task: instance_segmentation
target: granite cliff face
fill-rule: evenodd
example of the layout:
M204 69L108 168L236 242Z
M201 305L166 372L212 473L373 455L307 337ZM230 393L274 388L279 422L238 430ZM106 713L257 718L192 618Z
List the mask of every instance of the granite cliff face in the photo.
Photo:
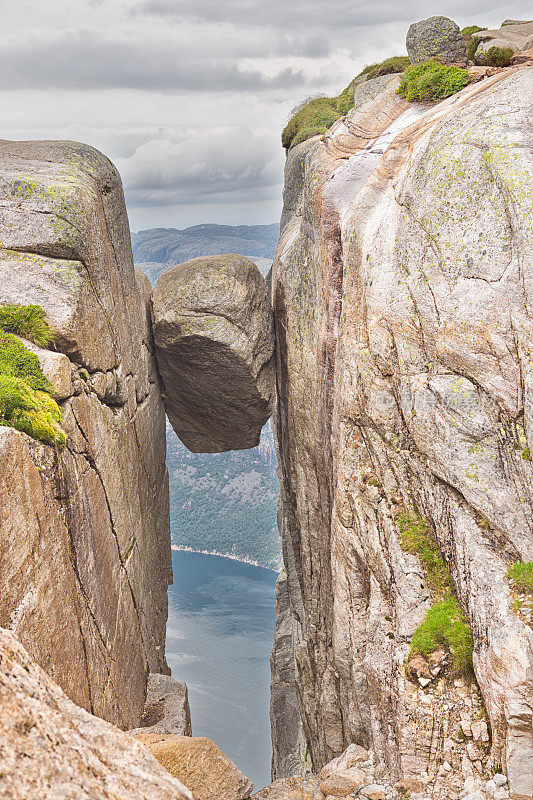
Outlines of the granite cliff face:
M458 797L468 777L472 783L500 767L509 777L511 798L533 797L533 630L517 609L506 573L512 562L533 560L532 386L533 168L533 68L502 71L433 107L411 105L397 96L398 76L379 77L356 88L355 107L324 135L292 148L287 161L281 236L273 271L273 299L277 333L277 432L281 489L280 523L287 574L279 588L278 630L273 656L272 730L288 733L274 739L274 778L289 774L297 762L311 762L315 772L353 742L375 751L378 775L432 782L436 797ZM444 660L427 664L428 675L406 669L411 639L432 602L419 557L401 548L398 515L424 520L452 575L454 591L473 633L475 677L451 676ZM475 722L489 723L486 730L471 734Z
M171 575L164 413L150 334L145 277L135 278L126 213L119 174L108 160L92 148L69 142L1 142L0 150L0 303L40 304L55 332L55 351L36 349L45 373L53 381L63 413L62 425L68 437L65 449L48 447L9 427L0 427L0 624L15 633L29 653L76 704L122 727L138 726L144 704L147 674L166 671L164 648L167 601L166 591Z

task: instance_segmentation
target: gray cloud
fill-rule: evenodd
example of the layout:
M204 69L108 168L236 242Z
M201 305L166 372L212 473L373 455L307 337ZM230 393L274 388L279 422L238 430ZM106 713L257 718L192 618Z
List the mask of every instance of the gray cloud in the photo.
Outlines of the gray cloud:
M196 49L195 53L188 52L186 47L178 48L174 42L126 42L103 39L93 32L82 31L59 39L36 42L29 40L26 45L4 42L0 48L0 88L4 90L37 89L95 89L124 88L165 92L185 91L190 92L256 91L309 85L308 80L302 71L289 67L279 70L272 77L258 70L239 66L230 55L224 59Z
M241 27L250 26L267 26L286 30L299 29L314 30L319 29L325 32L336 32L417 19L435 14L442 14L463 16L466 10L471 14L489 14L493 8L502 8L501 4L473 0L466 9L463 0L451 0L433 3L426 0L412 0L408 2L393 0L377 3L368 2L358 3L351 0L337 0L333 3L322 0L272 0L262 3L252 0L226 0L218 3L211 0L144 0L133 7L132 14L143 14L173 19L216 20L223 21L232 20ZM511 3L513 8L519 9L520 2Z
M453 17L460 24L498 25L505 17L523 17L523 0L500 3L484 0L386 0L380 3L354 0L262 0L67 0L27 0L3 4L4 29L0 47L0 93L4 108L9 108L1 135L22 138L76 138L107 151L121 170L134 227L185 225L204 222L273 222L279 213L283 165L280 132L292 107L307 94L339 92L364 65L403 51L408 23L437 13Z
M215 197L224 202L239 197L264 199L277 196L283 160L280 150L269 137L257 134L247 128L238 128L228 131L199 133L176 139L166 138L152 140L138 147L131 157L117 161L130 202L135 205L174 205L178 203L202 203Z

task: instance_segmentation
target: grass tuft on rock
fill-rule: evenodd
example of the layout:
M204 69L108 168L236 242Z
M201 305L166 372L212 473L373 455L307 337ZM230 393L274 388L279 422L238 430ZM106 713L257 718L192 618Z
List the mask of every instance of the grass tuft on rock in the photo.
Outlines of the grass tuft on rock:
M41 344L51 340L51 332L46 322L44 311L38 306L0 306L0 425L11 427L24 432L45 444L63 446L66 442L66 436L60 425L61 410L50 394L53 390L53 386L43 373L38 357L27 349L21 341L10 330L18 333Z
M454 586L451 574L440 552L436 543L430 535L428 525L418 512L403 511L396 516L396 522L400 535L400 545L402 550L418 557L422 566L426 583L431 594L433 603L413 635L408 659L417 654L429 655L442 647L446 649L452 654L452 667L455 672L467 673L472 670L473 643L471 630L465 619L454 592Z
M491 46L487 52L483 54L482 58L475 60L480 64L484 66L505 67L509 66L514 54L514 50L510 47L505 47Z
M470 37L474 35L476 33L483 30L486 30L486 28L483 28L477 25L473 25L465 27L461 31L461 32L464 37Z
M455 596L450 595L443 600L433 605L428 611L424 619L415 632L411 641L410 656L416 654L428 655L440 648L445 648L451 653L453 661L452 666L456 672L466 673L472 670L473 641L470 627L466 622L462 611Z
M454 66L447 66L435 60L418 65L409 67L403 74L399 86L398 93L410 102L419 101L440 101L458 92L468 84L470 79L467 70Z
M475 61L476 52L481 42L481 38L473 36L468 42L466 46L467 54L469 61Z
M6 332L13 333L29 340L42 347L48 347L53 340L53 333L46 319L46 315L43 309L38 305L25 305L8 304L0 306L0 328Z
M357 79L365 75L367 79L372 79L384 75L403 72L405 70L410 66L410 59L406 56L394 56L388 58L381 62L366 66L356 78Z
M421 562L424 572L425 580L432 595L442 598L453 591L453 583L450 572L435 542L429 534L427 523L420 515L403 511L398 515L396 520L400 535L400 545L404 551L417 556Z
M322 135L339 119L346 114L354 106L354 88L353 82L336 97L316 97L309 99L294 109L291 118L282 132L282 145L287 150L316 135ZM409 58L402 56L395 56L376 64L365 67L355 80L364 76L368 80L383 75L401 72L409 66Z
M509 567L507 574L507 578L512 581L520 592L533 594L533 562L518 562Z

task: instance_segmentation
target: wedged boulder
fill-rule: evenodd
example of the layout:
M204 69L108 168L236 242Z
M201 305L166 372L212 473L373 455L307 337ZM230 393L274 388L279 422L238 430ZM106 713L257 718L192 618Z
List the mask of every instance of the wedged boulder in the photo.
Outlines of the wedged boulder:
M265 281L254 263L243 256L230 254L197 258L173 267L159 278L152 297L153 332L158 363L165 390L164 401L168 417L179 438L192 452L222 452L227 450L252 448L259 443L261 429L270 416L274 384L273 350L274 342L272 310Z
M192 795L176 778L171 776L144 747L110 724L93 716L70 701L63 692L30 657L14 635L0 627L0 787L0 797L12 800L58 800L192 800Z
M138 733L135 737L144 744L170 773L184 783L193 794L196 800L247 800L253 791L253 784L209 738L172 735L162 735L150 733Z
M406 41L408 55L412 64L418 64L433 59L437 59L449 63L466 64L467 58L465 41L457 24L452 20L443 16L434 16L411 24L408 30Z

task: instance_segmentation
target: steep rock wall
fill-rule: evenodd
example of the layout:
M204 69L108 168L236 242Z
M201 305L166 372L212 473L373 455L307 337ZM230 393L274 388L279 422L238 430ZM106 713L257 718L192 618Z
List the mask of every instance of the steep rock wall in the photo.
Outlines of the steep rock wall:
M68 442L62 451L45 446L10 428L0 427L0 625L13 630L30 654L78 705L120 726L137 727L143 710L147 673L166 671L164 644L167 604L166 591L171 572L164 415L148 319L149 290L142 275L135 278L127 219L119 174L106 158L88 146L66 142L1 142L0 152L0 303L38 303L43 307L54 330L56 352L37 350L44 370L56 386Z
M277 710L287 708L297 690L300 730L293 719L294 740L281 739L274 756L274 778L303 757L302 735L316 770L354 741L373 749L383 770L396 777L428 775L437 781L447 760L458 781L487 767L486 755L453 740L460 714L479 707L481 699L475 681L438 679L425 689L408 679L405 667L411 638L431 603L419 560L401 550L396 522L399 510L418 511L427 521L450 570L457 595L473 631L475 673L491 725L492 766L502 765L509 775L512 798L533 797L533 634L530 626L515 613L505 571L512 562L533 560L531 438L531 311L533 172L532 132L533 69L504 71L431 108L410 106L395 94L399 78L387 75L356 88L355 108L325 135L293 148L287 162L281 236L273 272L273 303L277 330L278 396L276 418L281 484L281 523L289 605L281 602L276 642L292 637L292 665L274 655L273 731L283 724ZM286 686L286 704L278 695Z

